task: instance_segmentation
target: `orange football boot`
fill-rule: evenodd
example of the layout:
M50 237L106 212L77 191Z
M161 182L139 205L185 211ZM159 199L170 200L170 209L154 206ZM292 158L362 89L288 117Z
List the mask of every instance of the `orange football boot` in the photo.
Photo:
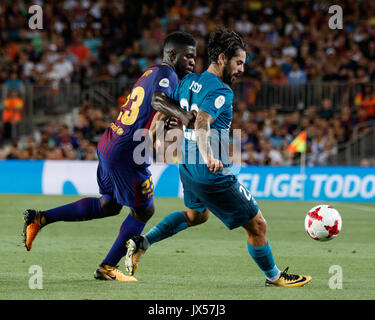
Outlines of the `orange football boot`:
M138 280L135 277L131 276L127 276L120 270L116 267L104 264L100 264L94 273L94 278L100 280L120 281L123 282L134 282Z
M265 283L266 286L271 286L290 287L301 287L305 285L311 281L312 277L308 275L304 275L288 274L288 268L286 268L281 274L279 279L275 281L271 281L267 279Z
M23 231L24 243L27 250L28 251L30 251L34 240L38 233L42 227L41 220L42 215L40 211L38 211L31 209L29 209L25 211L24 216L24 227Z

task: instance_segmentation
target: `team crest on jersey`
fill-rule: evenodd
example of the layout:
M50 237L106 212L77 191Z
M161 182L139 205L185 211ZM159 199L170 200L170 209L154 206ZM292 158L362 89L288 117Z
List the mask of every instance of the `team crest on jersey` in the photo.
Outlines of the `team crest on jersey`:
M217 109L221 108L224 105L225 101L225 97L223 95L219 95L221 96L218 96L215 100L214 104Z
M169 80L168 78L164 78L160 80L159 85L159 86L167 88L168 86L169 88Z

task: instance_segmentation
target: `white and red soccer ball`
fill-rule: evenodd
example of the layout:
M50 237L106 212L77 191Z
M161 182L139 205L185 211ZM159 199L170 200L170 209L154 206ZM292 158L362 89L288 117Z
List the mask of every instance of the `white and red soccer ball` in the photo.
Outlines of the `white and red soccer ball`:
M319 205L309 210L310 211L306 214L305 223L305 229L307 233L312 239L320 241L327 241L333 239L337 237L341 230L342 224L342 219L339 213L336 209L329 205Z

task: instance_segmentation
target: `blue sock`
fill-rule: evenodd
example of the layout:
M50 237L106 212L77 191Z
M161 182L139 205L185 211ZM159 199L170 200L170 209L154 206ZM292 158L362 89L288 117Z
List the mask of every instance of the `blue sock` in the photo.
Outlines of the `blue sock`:
M248 251L251 256L268 279L276 276L279 272L279 270L276 265L273 256L271 248L268 241L267 240L267 244L263 246L255 247L251 245L247 242Z
M44 212L47 224L59 221L80 221L96 219L103 217L103 213L100 204L100 198L84 198L75 202L52 209L45 211Z
M182 211L178 211L172 213L168 215L160 222L146 233L145 236L151 246L154 243L162 240L166 238L170 237L179 232L189 227L185 216Z
M106 257L102 263L107 264L112 266L116 266L119 262L126 254L127 250L126 246L126 242L132 237L136 235L140 235L145 227L145 223L139 221L133 217L129 214L121 226L120 231L112 247Z

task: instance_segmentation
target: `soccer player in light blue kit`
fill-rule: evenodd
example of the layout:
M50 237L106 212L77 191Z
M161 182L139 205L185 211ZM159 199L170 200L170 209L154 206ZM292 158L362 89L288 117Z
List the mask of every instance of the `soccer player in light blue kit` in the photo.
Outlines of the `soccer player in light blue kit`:
M171 236L189 227L203 223L207 220L210 212L217 216L230 230L241 226L246 230L248 252L263 272L266 278L266 285L271 285L289 287L301 287L311 280L310 276L288 274L286 268L282 273L275 264L269 241L266 236L266 222L256 202L248 190L240 184L233 174L229 174L227 169L229 165L222 156L215 153L214 143L210 136L213 131L217 132L219 146L223 145L222 136L226 136L224 131L229 131L232 119L232 109L233 93L229 85L243 73L246 56L246 47L239 35L232 31L225 29L221 29L212 33L209 40L208 49L210 64L207 70L201 74L193 73L184 77L169 98L162 94L154 94L153 105L161 109L163 105L167 106L173 103L179 103L186 111L197 110L197 115L193 131L184 127L184 153L179 167L180 175L184 190L184 201L188 211L178 211L170 214L143 236L132 237L127 244L128 250L125 259L125 268L130 275L134 274L142 254L154 243ZM199 156L203 160L199 163Z

